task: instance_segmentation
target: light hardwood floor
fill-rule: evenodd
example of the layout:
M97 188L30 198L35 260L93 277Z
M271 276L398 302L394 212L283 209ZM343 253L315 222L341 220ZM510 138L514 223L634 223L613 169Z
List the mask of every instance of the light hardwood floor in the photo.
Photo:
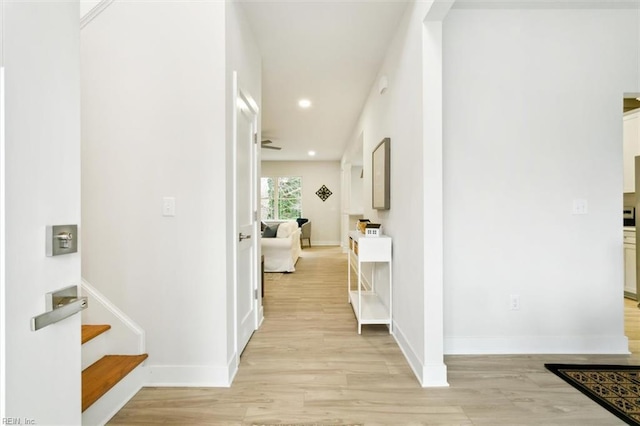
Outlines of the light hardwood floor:
M640 356L640 310L638 307L638 302L630 299L624 298L625 309L625 334L629 340L629 349L631 352Z
M549 362L640 363L640 358L634 356L446 356L450 388L422 389L385 326L364 326L362 335L357 335L355 322L346 294L346 258L337 247L305 249L293 274L270 274L265 284L265 322L255 334L242 356L240 370L231 388L144 388L111 420L110 424L215 424L226 425L319 424L458 425L612 425L623 424L614 416L546 370L543 364Z

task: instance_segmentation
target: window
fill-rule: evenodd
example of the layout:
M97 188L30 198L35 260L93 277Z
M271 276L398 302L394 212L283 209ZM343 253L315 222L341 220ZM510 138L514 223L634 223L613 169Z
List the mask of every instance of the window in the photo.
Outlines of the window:
M273 178L267 177L261 177L261 216L262 220L274 219L275 215L274 213L275 209L275 191L274 187Z
M261 177L261 216L263 220L292 220L302 216L302 179L299 177Z

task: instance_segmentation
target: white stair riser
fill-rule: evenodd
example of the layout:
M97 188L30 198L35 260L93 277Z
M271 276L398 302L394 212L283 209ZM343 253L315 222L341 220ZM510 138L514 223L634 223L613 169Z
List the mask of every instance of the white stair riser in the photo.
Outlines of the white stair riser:
M109 347L109 330L103 333L82 345L82 370L83 370L100 359L104 356L110 354Z
M136 350L136 342L132 338L124 341L117 339L118 335L114 333L112 333L113 327L110 329L82 345L82 368L83 370L103 357L103 356L116 354L123 355L138 355L140 352Z
M82 413L82 424L92 426L101 426L105 424L144 386L147 381L148 370L143 363L137 367L126 376L104 395Z

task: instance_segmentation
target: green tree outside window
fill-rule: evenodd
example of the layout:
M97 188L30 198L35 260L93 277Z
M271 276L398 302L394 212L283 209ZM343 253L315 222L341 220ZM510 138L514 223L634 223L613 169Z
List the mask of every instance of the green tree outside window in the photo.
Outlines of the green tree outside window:
M261 211L263 220L293 220L302 216L302 181L301 177L281 177L273 178L264 176L261 180Z

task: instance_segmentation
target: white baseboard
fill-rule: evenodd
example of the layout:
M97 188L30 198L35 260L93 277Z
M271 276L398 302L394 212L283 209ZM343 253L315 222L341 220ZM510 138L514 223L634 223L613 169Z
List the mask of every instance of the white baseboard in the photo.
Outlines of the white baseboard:
M414 374L420 383L422 380L423 372L422 363L419 357L413 348L400 328L394 320L393 322L393 336L397 343Z
M447 376L447 366L443 363L427 364L423 364L420 358L396 322L394 320L393 325L393 335L414 374L422 387L448 387Z
M516 336L512 337L444 337L444 352L448 355L472 355L525 354L629 354L628 345L628 339L624 336Z
M228 386L230 387L239 369L236 360L235 352L234 354L228 362L227 370L228 370L227 374L228 380Z
M421 383L422 387L426 388L439 387L449 387L449 384L447 380L447 368L446 364L442 363L435 363L431 364L423 364L423 371Z
M341 245L340 241L317 241L312 239L311 242L311 247L320 246L339 246ZM303 240L303 250L309 247L308 243L307 239Z
M148 365L149 372L146 385L160 387L230 387L230 378L235 375L234 367L230 365L224 366L199 366L159 365Z
M82 414L82 425L100 426L104 425L140 390L147 380L148 369L143 365L139 365L86 410Z
M261 327L264 321L264 308L262 304L260 304L258 312L258 329Z

